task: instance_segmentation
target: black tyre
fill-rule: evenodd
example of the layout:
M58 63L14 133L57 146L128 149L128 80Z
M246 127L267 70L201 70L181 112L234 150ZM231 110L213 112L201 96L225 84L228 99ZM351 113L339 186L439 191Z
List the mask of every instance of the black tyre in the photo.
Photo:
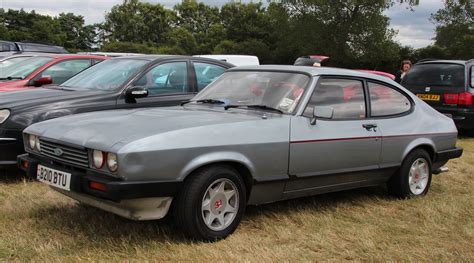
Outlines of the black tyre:
M390 194L400 198L413 198L426 195L431 185L432 173L432 165L430 156L424 149L415 149L407 155L397 173L392 176L387 185Z
M246 191L244 182L237 171L230 166L222 165L216 165L201 169L190 175L176 199L173 207L177 225L188 236L194 239L206 241L213 241L225 238L234 232L240 222L246 206Z

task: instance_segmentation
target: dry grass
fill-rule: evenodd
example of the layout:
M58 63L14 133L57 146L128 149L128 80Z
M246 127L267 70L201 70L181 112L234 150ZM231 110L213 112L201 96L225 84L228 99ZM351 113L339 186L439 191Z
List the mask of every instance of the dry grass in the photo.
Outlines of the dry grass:
M413 200L397 200L387 197L383 188L364 189L295 200L257 207L249 207L240 226L234 234L225 240L214 243L191 243L178 233L170 220L151 222L132 222L93 208L82 206L58 194L42 184L25 180L0 180L0 260L43 261L69 261L92 260L125 261L168 261L185 260L202 261L206 260L233 261L340 261L345 260L368 261L455 261L474 262L474 138L460 140L458 144L465 148L463 158L449 162L450 172L434 177L430 193L424 198Z

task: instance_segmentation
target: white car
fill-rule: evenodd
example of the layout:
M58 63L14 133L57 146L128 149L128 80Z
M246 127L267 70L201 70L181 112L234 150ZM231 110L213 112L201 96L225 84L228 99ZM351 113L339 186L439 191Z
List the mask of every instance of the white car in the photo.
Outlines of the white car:
M227 62L232 64L236 66L249 66L260 65L258 57L250 55L193 55L196 57L201 57L214 59Z

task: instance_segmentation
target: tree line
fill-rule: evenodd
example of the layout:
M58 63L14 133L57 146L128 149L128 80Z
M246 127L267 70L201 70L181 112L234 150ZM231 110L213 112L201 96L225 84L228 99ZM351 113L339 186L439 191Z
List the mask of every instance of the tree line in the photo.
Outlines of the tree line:
M389 28L389 18L383 14L385 10L396 4L407 5L407 8L415 8L419 1L387 0L287 0L271 1L267 4L230 2L219 8L210 6L195 0L184 0L169 10L160 4L154 4L137 0L124 0L122 4L116 5L106 14L104 23L86 25L83 16L70 13L62 13L55 17L38 14L34 11L0 9L0 39L15 41L31 41L49 43L63 46L71 51L82 51L99 50L103 51L170 54L246 54L258 56L262 63L291 64L299 55L322 54L332 57L326 65L351 68L365 68L389 71L393 71L401 59L409 58L415 61L424 58L470 59L474 57L474 35L472 2L468 0L445 0L445 7L431 16L431 20L436 26L435 44L418 50L397 43L394 39L397 32Z

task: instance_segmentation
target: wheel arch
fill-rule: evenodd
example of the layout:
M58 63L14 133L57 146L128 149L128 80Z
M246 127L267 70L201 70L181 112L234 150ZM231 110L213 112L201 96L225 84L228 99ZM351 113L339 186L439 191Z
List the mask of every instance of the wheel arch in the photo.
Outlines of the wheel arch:
M405 152L404 151L402 158L402 162L407 157L409 153L416 149L422 149L426 151L429 155L432 162L436 161L435 160L436 147L434 143L430 139L424 138L420 138L418 139L413 141L406 147Z
M213 153L200 156L194 159L189 163L183 167L179 180L184 181L190 177L195 172L201 169L216 165L226 165L231 167L237 170L239 174L242 178L245 184L247 194L247 198L249 197L254 180L253 173L254 175L254 168L250 160L241 154L238 153L221 152L217 153Z

